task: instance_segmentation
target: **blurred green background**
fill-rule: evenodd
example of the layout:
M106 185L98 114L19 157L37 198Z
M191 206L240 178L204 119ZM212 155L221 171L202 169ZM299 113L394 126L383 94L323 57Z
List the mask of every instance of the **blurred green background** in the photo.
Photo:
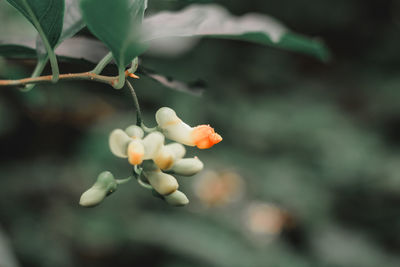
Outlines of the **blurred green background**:
M115 128L123 128L135 122L135 113L128 90L116 91L104 85L87 82L62 82L56 85L40 85L27 94L13 88L0 88L0 266L60 266L66 266L249 267L287 266L294 267L351 267L400 266L400 51L400 3L394 0L369 1L353 0L322 1L318 0L246 0L216 1L238 15L250 12L266 13L278 19L297 32L323 39L332 51L333 59L325 64L307 56L236 41L204 39L188 52L173 57L156 53L148 53L141 58L144 66L187 82L201 78L209 85L202 98L167 89L144 77L134 83L142 106L145 120L149 126L155 125L154 114L159 107L168 106L176 110L182 119L192 125L210 123L224 138L223 142L206 151L188 149L189 154L199 156L207 168L195 177L179 179L181 186L192 202L183 208L170 207L133 182L122 186L101 205L93 209L85 209L78 205L80 194L91 186L100 171L109 170L119 177L127 177L131 171L126 161L114 157L108 149L108 134ZM33 28L10 7L0 0L1 36L36 38ZM35 61L7 61L3 58L0 62L0 75L2 79L28 76L34 67ZM154 0L149 2L149 12L166 9L180 9L189 1L168 1ZM63 63L60 72L75 72L91 69L91 65L76 65ZM106 72L116 73L111 66Z

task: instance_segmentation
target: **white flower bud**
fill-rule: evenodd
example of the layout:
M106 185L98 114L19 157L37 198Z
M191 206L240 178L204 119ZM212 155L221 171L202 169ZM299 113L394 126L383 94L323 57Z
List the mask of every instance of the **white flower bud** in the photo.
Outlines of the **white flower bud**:
M215 133L214 129L208 125L200 125L195 127L191 127L185 123L176 115L175 111L167 107L163 107L158 110L156 114L156 120L159 126L162 130L166 137L177 142L190 146L196 146L201 149L209 148L218 143L222 141L222 137L219 134Z
M188 125L184 123L181 119L177 117L175 111L168 107L164 107L159 109L156 113L156 120L159 126L163 131L166 137L170 139L186 145L192 146L194 145L191 138L191 132L192 128Z
M145 171L144 173L152 187L159 193L162 195L167 195L172 193L177 190L179 186L177 180L172 175L166 174L162 172L158 169L157 171Z
M161 169L164 170L168 169L173 166L174 161L173 154L168 150L164 147L162 147L160 151L157 153L153 159L154 163Z
M179 159L183 158L186 152L186 150L184 146L182 144L178 143L172 143L165 146L165 148L171 152L176 160Z
M125 129L125 131L129 137L134 138L142 139L144 135L144 132L141 127L140 127L136 125L131 125Z
M92 207L96 206L101 203L104 199L106 197L107 193L104 189L98 188L90 188L82 194L80 200L79 204L82 206L87 207Z
M170 108L166 107L161 107L156 113L155 117L158 124L161 128L164 128L168 126L169 124L178 123L181 121L177 116L174 110Z
M178 143L173 143L162 147L159 152L154 156L153 160L158 167L163 170L166 170L171 168L177 160L181 159L184 155L186 151L183 145L182 145Z
M129 144L132 140L123 130L119 129L116 129L110 134L109 139L109 146L112 153L118 157L125 158L127 158L127 149Z
M156 155L163 146L165 138L164 135L159 132L152 132L143 139L142 142L144 146L145 150L144 160L151 159Z
M91 207L95 206L99 204L103 201L106 196L114 192L117 188L117 184L111 172L105 171L98 176L97 180L93 186L82 194L80 200L79 204L86 207Z
M194 158L189 158L181 159L176 162L171 169L175 174L186 176L190 176L194 175L202 170L204 166L202 162L196 157Z
M165 201L169 204L173 206L184 206L188 204L189 202L189 200L186 195L182 192L177 190L171 194L164 196Z

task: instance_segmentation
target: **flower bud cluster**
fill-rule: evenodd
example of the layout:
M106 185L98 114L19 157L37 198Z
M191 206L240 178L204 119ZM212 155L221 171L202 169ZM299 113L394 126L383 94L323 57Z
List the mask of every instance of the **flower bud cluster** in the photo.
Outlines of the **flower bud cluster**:
M197 157L191 158L184 158L186 151L184 145L191 146L196 146L201 149L209 148L218 143L222 140L221 136L214 132L214 129L207 125L202 125L195 127L191 127L181 120L171 108L164 107L158 110L155 117L158 125L155 129L149 130L144 127L149 133L146 136L143 128L135 125L130 126L124 130L120 129L116 129L110 134L109 141L109 145L112 153L116 156L122 158L127 158L130 164L136 166L140 166L140 173L136 173L141 182L147 183L156 193L156 195L162 198L171 205L176 206L184 206L190 202L184 193L178 190L179 186L178 181L172 174L187 176L191 176L197 173L203 169L203 164ZM85 206L92 206L97 204L105 198L110 187L115 191L117 183L113 184L110 179L109 183L100 183L96 182L94 186L83 194L80 203ZM165 144L166 138L176 142Z

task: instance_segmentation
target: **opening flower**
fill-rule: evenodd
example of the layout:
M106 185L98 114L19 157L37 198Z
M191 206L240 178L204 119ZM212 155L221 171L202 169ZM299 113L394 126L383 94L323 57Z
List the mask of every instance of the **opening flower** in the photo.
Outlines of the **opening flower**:
M205 149L210 148L214 145L222 141L222 137L214 131L214 129L208 125L200 125L196 127L191 127L185 123L176 115L175 111L167 107L163 107L158 110L156 114L156 120L160 129L161 129L165 136L170 139L188 146L196 146L200 149Z

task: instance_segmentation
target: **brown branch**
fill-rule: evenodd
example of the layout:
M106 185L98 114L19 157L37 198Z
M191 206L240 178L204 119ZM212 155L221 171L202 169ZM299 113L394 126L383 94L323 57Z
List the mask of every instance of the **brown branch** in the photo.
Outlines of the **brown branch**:
M108 76L100 75L90 72L85 72L81 73L59 74L59 80L66 80L64 81L73 80L89 80L103 83L108 84L114 87L114 86L118 81L118 76ZM48 76L43 76L31 78L26 78L14 80L0 80L0 86L17 86L35 83L35 84L40 83L52 83L52 75L46 75ZM130 71L125 71L125 77L130 75Z

